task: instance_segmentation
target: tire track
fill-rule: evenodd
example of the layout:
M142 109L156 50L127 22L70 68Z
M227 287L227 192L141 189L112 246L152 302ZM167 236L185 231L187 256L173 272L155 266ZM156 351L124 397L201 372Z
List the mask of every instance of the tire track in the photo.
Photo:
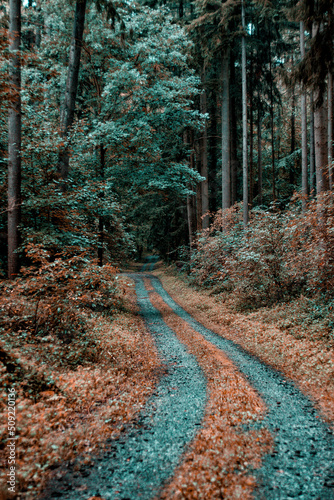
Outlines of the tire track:
M195 330L217 347L223 350L245 376L264 400L268 410L262 425L268 428L274 436L275 448L273 453L266 457L260 470L253 472L259 485L255 493L255 498L270 500L286 500L294 498L325 500L334 499L334 443L333 434L327 424L321 419L310 400L300 392L296 386L291 382L286 381L282 375L246 352L239 346L207 329L179 306L164 289L159 279L151 276L151 282L155 290L169 307Z
M178 465L187 445L192 441L203 418L206 404L206 380L194 356L190 354L171 329L167 327L160 314L152 305L144 285L143 276L138 275L130 275L135 280L138 303L148 329L154 338L158 351L164 365L164 370L155 391L137 420L123 437L110 442L109 451L97 458L92 466L76 473L79 477L69 491L53 495L64 500L84 500L93 496L100 496L107 500L148 500L157 496ZM73 483L73 474L63 479Z

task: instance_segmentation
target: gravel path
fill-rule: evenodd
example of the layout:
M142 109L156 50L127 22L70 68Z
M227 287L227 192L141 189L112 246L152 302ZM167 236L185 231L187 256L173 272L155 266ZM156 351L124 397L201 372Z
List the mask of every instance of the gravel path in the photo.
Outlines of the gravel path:
M334 441L333 434L327 425L323 422L309 399L302 394L295 385L285 380L282 375L246 352L237 345L207 329L179 306L164 289L158 278L151 278L151 282L157 292L170 308L193 328L213 344L224 351L258 392L267 405L268 412L262 424L269 429L275 438L275 451L265 459L262 468L254 474L258 481L259 487L255 494L255 498L264 499L277 499L286 500L295 498L324 500L334 499Z
M206 402L206 380L195 359L178 340L174 332L165 324L160 314L151 304L141 276L131 275L136 283L136 291L141 312L146 322L147 328L154 337L158 351L164 365L164 373L161 377L154 393L136 422L129 428L122 438L111 441L109 451L97 459L93 466L84 467L74 474L71 469L57 484L53 482L52 489L41 498L47 499L56 497L71 500L87 499L92 496L100 495L105 499L122 500L151 499L158 495L166 480L170 478L187 446L194 437L203 419ZM84 485L88 487L83 491L77 490Z
M297 498L307 500L334 500L334 443L333 434L317 413L311 402L292 383L285 380L283 376L243 350L239 346L207 329L180 307L164 289L158 279L149 274L135 273L128 276L135 280L138 303L148 329L155 340L158 351L164 365L164 369L155 392L146 405L136 422L131 425L118 440L110 440L109 451L95 460L95 465L84 467L79 471L68 470L67 475L53 484L51 489L41 498L46 499L57 497L70 500L86 499L94 495L113 500L159 499L159 494L167 480L171 478L175 469L202 422L207 399L205 378L195 359L180 342L174 333L164 322L159 312L152 305L144 285L144 278L149 278L155 290L174 312L208 340L226 353L264 400L269 412L259 426L268 428L274 436L275 446L274 452L266 457L260 470L251 472L258 480L258 488L254 493L255 499L286 500ZM153 256L143 270L151 271L157 259Z

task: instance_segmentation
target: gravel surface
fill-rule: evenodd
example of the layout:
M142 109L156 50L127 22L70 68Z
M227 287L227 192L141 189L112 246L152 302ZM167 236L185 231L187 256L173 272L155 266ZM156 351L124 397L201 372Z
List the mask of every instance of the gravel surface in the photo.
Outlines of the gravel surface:
M159 494L166 480L170 478L188 444L194 437L203 419L206 402L206 380L195 359L178 340L175 334L163 321L160 314L151 304L143 282L143 278L137 275L131 275L136 283L136 291L141 312L146 321L147 327L155 340L159 354L164 364L164 373L161 377L154 393L140 416L121 438L111 441L108 452L96 460L93 466L82 467L80 471L68 470L67 474L58 481L54 481L51 487L42 498L47 499L56 497L73 500L87 499L94 495L100 495L106 499L132 499L151 499ZM86 489L82 491L77 489L85 485Z
M171 308L196 331L202 334L205 338L224 351L258 392L265 402L268 409L267 415L261 425L267 427L274 436L275 445L274 452L265 458L262 469L253 472L258 481L259 486L254 496L259 499L277 499L286 500L295 498L324 500L329 499L334 499L334 441L333 434L327 424L322 420L310 400L302 394L294 384L285 380L281 374L263 363L232 342L207 329L179 306L164 289L160 281L156 278L150 278L156 291Z
M119 439L109 440L109 449L104 455L96 458L93 466L84 466L76 472L73 466L67 468L66 476L55 480L41 498L45 500L56 497L71 500L87 499L94 495L113 500L159 499L159 493L175 469L202 422L207 399L205 378L195 359L179 341L174 333L164 322L160 314L151 304L143 279L150 278L155 290L172 309L195 330L216 346L224 351L265 401L268 411L264 420L258 426L268 428L274 437L274 452L264 458L262 469L250 471L257 479L258 487L254 494L254 498L270 500L308 499L323 500L334 499L334 441L332 432L317 412L310 400L302 394L292 382L285 380L281 374L246 352L239 346L207 329L180 307L163 288L160 281L151 275L135 273L128 276L135 280L138 303L148 329L155 340L164 368L155 391L137 420L126 429ZM153 256L144 267L144 271L152 270L157 259Z

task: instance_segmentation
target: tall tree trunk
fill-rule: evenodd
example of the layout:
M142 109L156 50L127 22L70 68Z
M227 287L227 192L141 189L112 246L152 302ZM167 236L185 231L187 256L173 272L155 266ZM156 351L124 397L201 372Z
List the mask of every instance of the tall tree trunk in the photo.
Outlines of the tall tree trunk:
M196 231L198 234L202 229L202 193L201 184L198 183L196 186ZM201 174L201 138L200 138L196 140L195 148L196 164L196 168L198 173Z
M77 92L81 52L85 20L86 0L77 0L76 5L72 39L70 49L65 96L61 111L60 120L60 132L64 139L65 145L61 150L59 154L58 165L58 172L61 178L65 181L67 180L69 168L69 147L67 143L69 130L73 123L76 98Z
M230 182L230 115L229 106L230 102L229 63L230 52L228 48L223 52L222 63L222 210L231 207Z
M179 0L179 19L182 19L184 15L184 4L183 0Z
M36 28L35 43L37 48L39 48L41 43L42 31L43 21L43 17L41 13L41 11L40 0L36 0L36 9L38 14L37 15L37 21Z
M191 252L194 241L194 235L196 228L196 210L195 199L194 195L187 195L187 220L189 236L190 254L190 261L191 259ZM185 131L183 137L184 144L187 144L191 149L190 157L189 162L190 168L195 169L195 161L193 131Z
M10 100L8 122L8 278L13 280L19 271L19 256L17 252L19 245L20 238L19 229L21 210L21 94L21 65L20 58L21 30L21 0L10 0L9 7L9 84L11 96Z
M230 144L231 152L230 150L231 172L231 205L235 204L237 200L237 176L239 165L237 150L238 150L237 131L236 101L235 96L231 92L230 103L230 121L231 125L230 130ZM231 57L230 66L230 79L232 82L235 81L235 62L233 57Z
M275 147L274 124L274 113L273 90L273 83L272 66L272 62L271 45L269 42L269 50L270 84L270 106L271 128L271 145L272 153L271 157L272 161L272 198L274 203L276 200L276 188L275 165Z
M328 147L328 167L329 185L329 189L333 191L333 167L332 163L333 159L333 75L332 71L329 71L328 76L328 91L327 95L328 111L328 141L327 139Z
M258 141L257 148L258 156L257 160L258 166L258 192L259 204L262 205L263 199L262 176L263 178L262 171L262 118L260 106L260 94L259 92L258 99L258 106L257 125Z
M310 94L310 192L313 197L315 196L315 149L314 126L314 104L313 91L311 91Z
M205 123L205 127L202 133L201 145L201 176L206 178L201 183L201 188L202 220L202 229L207 229L209 226L209 217L208 213L209 209L208 179L208 154L207 127L207 123ZM204 90L200 97L200 102L201 112L205 114L207 113L207 99L205 85L205 72L203 69L202 82Z
M103 258L104 236L104 220L102 215L99 216L98 239L98 262L99 266L103 267ZM100 144L99 150L100 154L100 175L99 175L102 182L104 180L105 162L105 149L103 145L104 144ZM103 189L99 197L104 198L104 193Z
M307 150L307 119L306 92L303 86L302 88L301 93L301 134L302 156L302 208L305 212L308 193L308 173ZM301 59L305 58L305 31L304 22L300 21L300 47Z
M250 143L249 166L250 180L249 185L250 183L249 190L249 205L251 209L253 205L254 191L254 170L253 166L254 162L254 150L253 152L254 144L254 124L253 107L251 103L250 106ZM252 90L250 94L251 96L251 101L252 99Z
M314 128L315 150L316 187L316 194L318 195L322 192L328 190L328 174L327 163L328 159L327 140L327 110L323 98L320 97L320 91L316 90L314 93L314 101L315 105L314 112ZM321 27L318 23L314 22L312 26L312 37L316 36Z
M245 229L248 222L248 171L247 138L247 92L246 69L246 43L245 34L243 34L242 39L242 95L243 137L243 224ZM245 13L244 0L242 0L242 26L245 33L246 28L245 21Z
M209 209L211 213L216 213L217 209L217 143L217 102L217 96L214 90L211 99L211 114L210 112L211 124L209 137L210 151L210 158L209 181Z

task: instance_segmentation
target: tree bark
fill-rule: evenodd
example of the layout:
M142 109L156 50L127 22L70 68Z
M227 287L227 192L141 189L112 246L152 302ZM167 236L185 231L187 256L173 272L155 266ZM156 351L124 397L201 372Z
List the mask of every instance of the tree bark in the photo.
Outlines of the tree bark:
M308 193L308 173L307 150L307 119L306 92L304 87L302 85L301 94L301 135L302 157L302 208L305 212ZM301 59L305 58L305 31L304 22L300 21L300 47Z
M315 153L316 186L316 194L318 195L322 192L328 190L328 174L327 163L328 159L327 138L327 110L324 101L320 96L320 91L316 90L314 93L314 101L315 105L314 112L314 131ZM317 33L321 28L318 23L314 22L312 26L312 36L315 37Z
M11 96L10 100L8 120L8 278L13 280L19 271L19 256L17 252L20 240L19 228L21 212L21 94L21 68L20 55L21 33L21 0L10 0L9 7L9 82Z
M259 204L262 205L263 199L262 176L263 178L262 169L262 118L261 111L259 103L260 103L260 96L259 94L258 109L257 122L258 142L257 147L258 151L258 156L257 160L258 166L258 194Z
M60 120L60 131L65 144L61 149L59 153L58 164L58 172L62 180L66 181L69 169L69 147L67 143L69 130L73 123L78 82L83 35L85 20L86 0L77 0L74 21L72 39L70 49L65 96L61 111Z
M230 150L231 172L231 205L234 205L237 201L237 176L239 164L237 152L238 148L237 133L237 126L236 105L235 98L233 94L231 94L230 101L230 121L231 125L230 130L230 144L231 152ZM230 66L230 79L232 82L235 81L235 69L234 58L231 57Z
M243 34L242 39L242 111L243 121L242 119L243 127L243 194L243 223L245 229L247 227L249 214L248 213L248 166L247 143L247 92L246 69L246 45L245 34ZM245 33L246 28L245 21L245 13L244 0L242 0L242 26Z
M314 128L314 106L313 91L311 91L310 96L310 193L314 198L315 192L315 151Z
M231 207L230 182L230 113L229 106L230 102L229 67L229 49L227 49L223 52L222 63L222 210Z
M272 163L272 199L274 203L276 200L276 188L275 165L275 147L274 124L274 114L273 91L273 84L272 65L271 46L269 42L269 54L270 62L269 60L270 74L270 106L271 128L271 145L272 153L271 157Z
M98 233L98 262L99 266L103 267L104 233L104 220L102 215L99 216ZM100 178L102 182L104 180L105 160L105 149L103 145L104 144L100 144L99 150L100 154ZM101 198L104 198L104 192L102 189L101 195L100 193Z
M208 182L208 153L207 149L208 144L207 137L207 123L205 123L205 127L203 131L201 142L201 176L206 178L201 183L201 193L202 215L202 229L207 229L209 226L209 205ZM200 102L201 112L205 114L207 113L207 99L205 85L205 71L203 71L202 79L202 83L204 88L204 92L200 95Z
M332 163L333 159L333 75L332 71L329 71L328 76L328 91L327 95L328 111L328 141L327 139L328 147L328 167L329 185L329 189L332 190L333 188L333 167Z
M209 174L209 209L211 213L216 213L217 209L217 143L217 107L218 109L217 100L217 96L214 91L211 100L211 111L210 116L211 120L211 124L209 136L210 152L210 166L208 176Z

